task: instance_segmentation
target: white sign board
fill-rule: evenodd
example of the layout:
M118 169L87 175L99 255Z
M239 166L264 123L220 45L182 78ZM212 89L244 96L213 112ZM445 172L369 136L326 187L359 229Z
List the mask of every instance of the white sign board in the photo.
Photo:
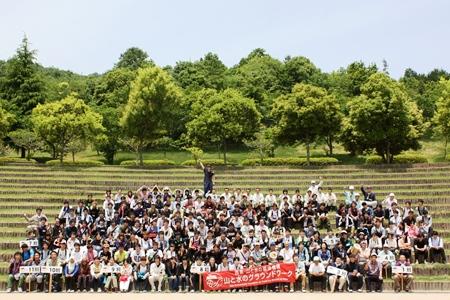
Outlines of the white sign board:
M339 276L346 277L348 272L345 270L337 268L332 266L328 266L327 269L327 273Z
M401 273L404 274L412 274L412 266L393 266L392 269L392 273L397 274Z
M24 244L28 245L30 247L38 247L39 243L37 239L33 239L35 240L24 240L19 242L19 247L20 247Z
M62 267L58 266L42 266L41 269L41 273L52 274L62 274Z
M388 262L392 262L396 260L396 259L394 254L379 254L377 259L379 262L383 262L387 261Z
M21 266L19 271L20 271L21 274L34 274L41 273L41 267L39 266Z
M105 265L107 266L103 266L101 270L102 273L121 273L121 267L119 266L113 266Z
M191 266L191 271L195 273L211 272L210 271L210 266L202 266L204 265L200 266L195 265Z

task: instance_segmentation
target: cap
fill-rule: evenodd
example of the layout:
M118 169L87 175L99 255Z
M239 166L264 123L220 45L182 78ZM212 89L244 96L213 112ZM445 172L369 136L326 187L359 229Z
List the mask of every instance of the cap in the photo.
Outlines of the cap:
M320 258L317 256L316 255L313 259L314 262L320 261Z
M372 258L373 256L377 257L379 256L375 253L372 253L371 256Z
M354 190L354 186L352 185L350 185L349 188L349 190Z
M312 179L311 184L315 184L316 182L317 181L313 180Z
M67 243L66 240L62 239L64 240L60 241L60 244L66 244Z
M360 195L357 191L354 195L356 198L356 196L360 196Z
M389 195L389 197L394 197L395 195L395 194L391 192Z
M342 229L341 234L345 234L343 233L347 234L347 231L345 230L343 230Z

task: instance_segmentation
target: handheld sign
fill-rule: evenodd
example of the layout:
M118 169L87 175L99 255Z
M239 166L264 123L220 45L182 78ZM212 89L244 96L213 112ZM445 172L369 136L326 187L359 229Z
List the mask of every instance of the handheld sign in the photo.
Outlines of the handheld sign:
M412 266L393 266L392 269L392 273L397 274L412 274Z
M339 276L346 277L348 273L346 270L340 269L332 266L328 266L327 269L327 273Z
M21 266L19 272L22 274L34 274L41 273L41 267L39 266Z
M26 245L28 245L30 247L38 247L39 243L38 240L34 239L32 240L23 240L19 242L19 247L20 247L25 244Z
M58 266L42 266L41 269L41 273L50 274L62 274L62 267Z
M119 266L115 266L105 265L107 266L103 266L101 270L102 273L121 273L121 267Z

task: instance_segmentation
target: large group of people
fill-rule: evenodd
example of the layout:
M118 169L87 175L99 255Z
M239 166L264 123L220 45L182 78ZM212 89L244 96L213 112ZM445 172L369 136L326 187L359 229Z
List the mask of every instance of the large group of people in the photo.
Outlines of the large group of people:
M339 198L331 188L324 189L322 181L312 181L304 194L298 189L293 192L284 189L279 195L269 188L265 193L259 189L225 189L220 193L212 186L213 170L205 166L205 192L199 189L172 190L168 187L142 186L136 191L107 191L100 200L91 195L72 206L66 200L54 221L47 218L40 207L34 216L25 216L29 222L28 240L38 240L37 244L23 243L12 259L9 269L8 292L15 286L18 291L24 290L81 292L86 291L155 291L201 291L202 265L210 271L236 270L280 262L296 264L296 282L271 284L240 289L244 291L299 291L316 290L337 292L348 291L382 291L384 278L393 278L396 290L412 291L413 274L404 272L393 272L399 266L427 263L445 263L443 241L438 232L432 230L432 219L423 199L414 204L406 200L402 206L393 193L380 201L371 186L362 186L359 191L350 185ZM62 273L20 273L20 266L62 266ZM326 272L330 266L346 272Z

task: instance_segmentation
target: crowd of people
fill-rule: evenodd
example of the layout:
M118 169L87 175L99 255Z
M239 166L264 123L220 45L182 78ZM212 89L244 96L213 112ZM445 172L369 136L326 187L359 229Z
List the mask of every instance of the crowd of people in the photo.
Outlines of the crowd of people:
M220 194L212 186L213 170L205 167L205 192L199 189L172 190L168 187L142 186L136 191L107 191L100 200L90 195L72 208L66 200L54 221L47 218L40 207L32 217L25 216L29 222L27 239L39 241L35 246L24 243L11 261L8 280L8 292L16 286L18 291L24 290L81 292L86 291L153 291L190 292L202 290L200 266L207 266L210 271L236 270L280 262L296 264L296 282L265 285L240 289L244 291L299 291L316 290L336 292L350 291L383 291L383 279L393 277L396 291L411 291L413 274L392 272L395 266L409 266L419 263L445 263L443 241L438 232L432 230L432 219L422 199L413 204L407 200L402 206L393 193L380 201L370 186L362 186L358 192L353 186L347 187L340 200L331 188L323 189L323 182L312 181L305 194L298 189L291 193L287 189L276 195L271 188L265 193L260 190L225 189ZM62 274L20 273L20 266L62 266ZM330 275L326 269L331 266L347 272Z

